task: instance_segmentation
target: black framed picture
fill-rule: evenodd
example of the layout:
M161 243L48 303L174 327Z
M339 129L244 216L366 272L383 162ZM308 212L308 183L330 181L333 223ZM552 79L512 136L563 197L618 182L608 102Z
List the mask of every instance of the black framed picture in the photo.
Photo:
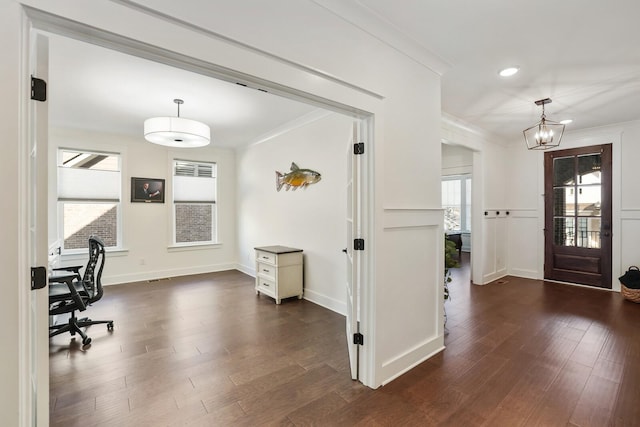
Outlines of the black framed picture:
M163 179L162 179L131 177L131 202L160 203L164 203L165 195L165 180Z

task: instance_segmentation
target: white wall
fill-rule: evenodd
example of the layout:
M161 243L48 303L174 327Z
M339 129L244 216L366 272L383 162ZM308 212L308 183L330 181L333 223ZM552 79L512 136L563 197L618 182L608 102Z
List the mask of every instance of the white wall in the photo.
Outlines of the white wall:
M332 1L312 2L293 2L285 0L236 2L220 1L183 3L160 0L142 0L149 10L136 10L130 3L98 0L86 4L68 0L8 0L3 2L0 17L4 46L0 85L6 101L3 105L3 157L18 162L18 167L10 166L2 172L6 183L24 182L24 171L18 158L24 150L24 110L28 73L22 66L27 51L21 41L26 39L30 22L24 18L22 4L89 26L94 40L102 29L112 37L119 36L261 78L276 90L299 91L306 97L338 103L355 111L371 113L373 134L364 157L368 215L363 233L367 240L362 291L361 322L366 344L362 348L362 377L365 384L376 387L394 378L443 348L442 286L443 268L442 243L442 215L440 195L440 79L438 71L443 64L415 48L405 55L397 44L391 45L375 36L377 19L360 11L351 14L353 25L330 10L344 3ZM21 220L26 202L19 189L6 193L5 203L16 208L5 211L8 238L5 242L6 250L17 255L10 264L5 279L17 286L4 294L8 305L19 310L3 310L0 318L4 323L24 325L14 331L6 331L6 348L24 348L18 340L28 329L19 313L29 309L25 269L27 249L23 242L25 228ZM3 358L3 397L0 410L8 424L16 425L18 396L27 394L27 382L18 390L18 381L27 378L28 368L19 362L19 350L13 353L9 350ZM173 22L166 16L181 19L186 25ZM153 9L159 10L165 16L154 16ZM47 396L40 396L40 402L48 402Z
M507 274L508 253L506 244L509 235L507 222L512 213L507 207L505 194L510 181L507 171L508 159L505 155L506 145L499 138L445 113L442 123L443 140L446 146L453 145L462 149L472 150L471 168L473 180L472 189L472 246L471 259L472 269L471 274L473 283L480 285L488 283ZM443 166L448 165L447 170L468 170L468 166L463 166L469 159L453 150L454 155L443 161Z
M236 253L235 154L233 150L216 148L215 144L202 148L179 150L153 144L146 142L142 136L135 138L121 135L66 129L52 129L50 133L49 174L50 191L55 192L49 199L54 201L49 210L53 225L58 223L55 219L58 212L55 194L57 148L69 148L120 153L122 160L122 251L108 252L103 277L104 285L122 283L231 269L236 267ZM172 180L171 161L176 158L183 160L208 161L217 163L218 200L216 204L218 211L218 245L186 248L172 248L172 206L171 202ZM165 203L130 203L131 177L140 177L165 179ZM86 263L86 255L62 256L62 265L74 265Z
M622 127L620 150L614 156L614 161L620 165L618 173L615 162L613 168L615 176L621 174L617 185L614 177L614 222L613 239L614 246L613 259L613 288L619 291L620 285L618 279L631 265L640 266L640 251L638 250L640 238L640 191L638 191L638 159L640 159L640 122L628 123ZM616 203L616 195L619 190L620 196L620 202ZM616 217L616 210L619 206L619 224Z
M342 314L346 311L345 301L346 259L341 250L347 245L346 231L346 153L351 144L352 127L353 119L335 113L307 125L238 152L237 163L238 260L243 271L255 276L255 246L282 245L304 249L304 298ZM322 180L303 189L276 192L275 171L288 173L292 161L302 168L312 169L322 174Z
M613 150L613 166L612 187L613 191L612 258L612 288L619 292L620 286L618 279L630 265L638 265L640 261L637 242L640 238L640 196L637 190L637 161L640 157L640 147L637 142L640 138L640 122L631 122L574 132L566 131L559 149L579 147L611 143ZM509 273L515 275L540 279L544 278L544 175L543 152L535 152L527 151L523 144L513 144L508 151L510 161L509 172L514 178L510 183L508 206L519 215L510 217L510 230L517 230L517 234L511 232L508 248L510 254ZM529 250L523 251L523 242Z
M482 272L478 275L474 268L474 283L486 283L508 274L521 277L540 279L544 278L544 152L527 150L523 140L514 140L506 144L496 144L487 135L450 116L445 116L443 133L446 140L476 150L474 154L474 205L476 193L482 189L482 211L474 210L474 221L479 221L482 227L483 236L473 235L476 245L479 237L482 241L482 253L475 256L482 256ZM640 194L637 190L637 160L640 156L640 122L630 122L610 126L565 133L560 149L579 147L609 143L613 144L613 211L612 282L614 291L621 289L618 279L629 266L640 264L637 242L640 238ZM479 177L476 172L479 167L482 171Z
M505 276L507 272L508 253L506 249L506 243L509 237L507 223L511 213L506 204L506 192L510 179L506 172L507 159L504 155L505 146L494 143L484 143L482 152L484 172L483 177L483 205L482 216L483 220L484 244L481 248L484 254L484 268L482 282L484 284Z
M0 241L2 241L2 254L0 258L3 274L2 298L4 307L0 312L0 320L3 325L16 325L28 318L28 314L21 313L25 292L28 287L26 249L22 243L27 238L24 205L25 184L26 178L20 168L25 167L23 142L25 127L20 125L26 102L22 99L25 88L21 81L21 72L27 72L22 68L21 43L22 32L20 10L17 4L5 1L0 3L0 37L4 43L3 59L0 65L0 92L6 101L0 105L0 113L3 118L0 122L0 131L6 141L0 150L3 160L3 165L0 169L0 177L5 184L3 191L3 207L0 211ZM5 349L0 366L0 377L2 381L0 388L0 412L6 425L19 426L19 412L28 403L23 401L29 390L23 388L31 384L20 383L29 356L22 352L26 347L18 327L1 327L0 338Z

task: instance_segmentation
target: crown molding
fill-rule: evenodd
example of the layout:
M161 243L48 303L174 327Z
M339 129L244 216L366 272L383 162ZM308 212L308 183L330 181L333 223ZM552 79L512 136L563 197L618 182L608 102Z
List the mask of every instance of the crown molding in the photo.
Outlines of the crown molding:
M447 69L451 68L451 64L396 27L383 17L356 0L311 0L317 4L354 26L362 30L387 45L441 76Z

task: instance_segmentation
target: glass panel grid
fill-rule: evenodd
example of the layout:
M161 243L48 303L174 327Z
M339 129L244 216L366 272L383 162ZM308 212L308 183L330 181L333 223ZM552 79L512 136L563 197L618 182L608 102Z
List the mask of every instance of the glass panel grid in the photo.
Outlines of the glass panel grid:
M574 246L588 248L600 248L601 206L601 175L600 171L601 159L601 154L589 154L589 155L555 158L553 164L553 238L554 244L564 246Z

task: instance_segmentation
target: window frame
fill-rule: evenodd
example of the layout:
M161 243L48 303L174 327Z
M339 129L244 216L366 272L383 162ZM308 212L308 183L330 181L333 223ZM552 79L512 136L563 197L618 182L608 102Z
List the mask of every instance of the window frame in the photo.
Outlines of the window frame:
M122 181L123 159L122 153L103 150L88 150L83 148L65 147L58 147L56 153L56 189L55 193L57 217L56 232L57 238L59 242L60 254L70 256L81 254L86 254L88 247L69 249L65 248L65 218L64 214L65 204L69 203L74 204L116 204L116 246L105 246L106 251L119 251L123 249L123 218L122 195ZM118 191L118 199L90 198L60 198L60 183L58 180L58 168L62 166L64 152L76 152L86 154L91 154L112 156L117 158L117 165L118 181L117 185Z
M179 158L173 158L170 165L171 169L171 231L172 229L171 244L171 248L195 248L205 246L211 246L220 244L218 228L218 215L219 211L218 206L218 172L217 174L218 165L216 161L202 160L198 161ZM188 175L176 175L176 168L178 163L184 163L196 165L205 165L211 167L211 176L214 180L214 201L210 202L199 200L184 202L176 202L176 176L190 176ZM212 210L212 233L211 240L205 241L183 242L177 242L177 205L188 205L186 204L201 205L210 205Z

